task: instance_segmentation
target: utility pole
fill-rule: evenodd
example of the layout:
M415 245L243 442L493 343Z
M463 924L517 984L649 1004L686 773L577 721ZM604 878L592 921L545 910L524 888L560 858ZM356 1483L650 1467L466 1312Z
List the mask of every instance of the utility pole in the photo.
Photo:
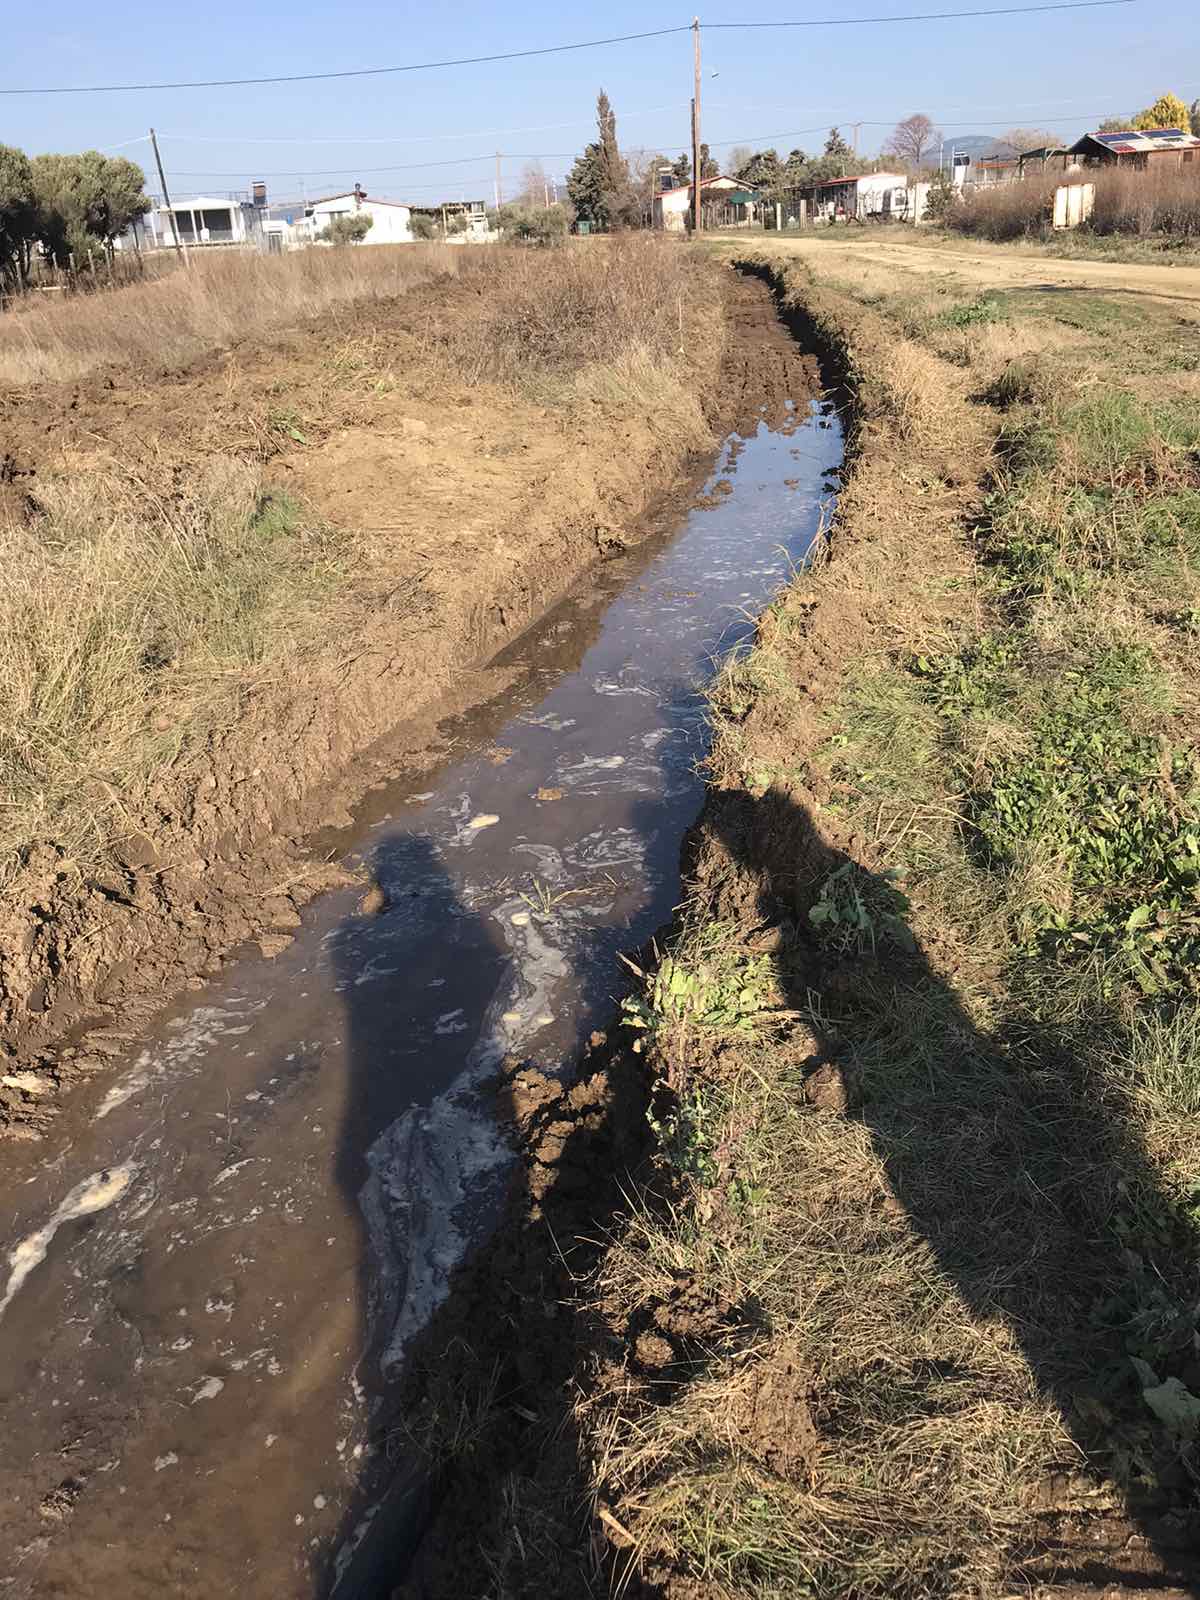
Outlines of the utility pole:
M862 120L851 124L852 130L852 152L857 155L857 147L859 130L864 124Z
M495 208L499 210L501 203L501 179L500 170L501 156L499 152L495 153L495 173L494 188Z
M165 205L171 220L172 233L177 254L181 262L186 262L174 212L171 203L156 137L155 130L151 126L150 135Z
M694 17L692 27L694 46L694 93L692 101L693 188L693 235L699 235L702 230L700 133L701 127L701 53L700 22L698 17Z

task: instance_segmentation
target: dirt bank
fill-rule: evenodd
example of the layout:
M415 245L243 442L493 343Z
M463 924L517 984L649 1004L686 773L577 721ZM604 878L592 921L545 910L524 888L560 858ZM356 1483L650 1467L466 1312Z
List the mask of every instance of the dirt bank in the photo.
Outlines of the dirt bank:
M682 911L625 1030L614 1031L564 1106L562 1090L514 1071L501 1095L526 1133L526 1189L500 1259L463 1279L462 1305L500 1310L501 1340L471 1334L469 1316L429 1349L415 1413L447 1498L402 1596L632 1593L688 1600L891 1597L1196 1593L1195 1429L1167 1404L1195 1398L1195 1013L1185 974L1146 1017L1140 985L1071 948L1028 931L1050 896L1063 925L1080 929L1087 897L1051 880L1051 851L1020 858L1009 874L978 843L987 808L1040 783L1030 744L1078 684L1093 698L1086 737L1071 743L1079 706L1046 725L1051 796L1078 761L1120 750L1127 716L1157 768L1188 740L1189 651L1153 564L1172 544L1137 549L1137 521L1123 522L1114 567L1055 543L1053 577L1028 580L1030 521L1016 519L1004 497L1028 493L1040 520L1068 497L1036 476L1055 456L1016 448L1048 424L1086 434L1093 413L1043 384L1046 327L1021 320L941 357L963 325L940 305L919 325L908 306L883 314L781 262L775 276L800 333L821 342L852 389L855 424L828 562L803 573L760 623L757 649L716 683L712 792L689 844ZM1098 459L1129 494L1122 518L1165 485L1194 506L1194 437L1166 411L1142 427L1130 351L1169 353L1153 319L1114 342L1121 315L1100 312L1079 391L1127 422L1119 447L1151 458L1068 454L1058 470L1086 483ZM1151 923L1165 963L1172 929L1167 906L1117 922L1127 935ZM1171 783L1170 827L1191 814L1187 779ZM1185 529L1171 585L1196 583ZM1097 815L1096 793L1077 788L1070 826ZM1018 844L1035 844L1047 813L1023 810ZM588 1166L593 1143L601 1161L638 1162L634 1177ZM1133 849L1140 898L1150 851Z
M263 464L268 480L338 528L349 576L332 597L320 636L280 669L270 663L235 680L201 741L182 739L142 792L116 795L103 774L78 773L120 816L113 847L82 866L53 836L31 842L8 879L0 922L0 1023L5 1054L0 1124L30 1134L75 1073L101 1069L113 1042L184 984L200 985L240 942L257 937L271 952L285 945L302 904L334 875L302 842L314 828L347 821L347 806L383 775L436 750L438 717L498 687L473 672L590 566L654 526L654 507L689 471L688 454L706 435L703 419L665 439L653 396L627 387L543 403L491 383L465 382L439 353L444 318L469 318L477 292L454 283L429 285L397 300L330 317L279 342L233 348L178 375L130 374L3 396L6 513L36 519L46 485L113 470L168 498L213 459ZM717 273L707 283L713 318L688 367L697 401L715 409L725 316ZM82 1021L102 1025L83 1049L67 1042Z
M5 398L10 511L35 513L42 482L119 463L151 484L182 481L206 459L235 455L265 463L268 479L318 511L352 541L358 573L334 598L326 634L286 668L249 674L201 744L184 743L137 802L120 797L120 837L102 865L80 867L53 838L33 844L8 886L0 926L0 1017L6 1054L0 1123L24 1137L36 1132L73 1076L102 1070L116 1043L182 985L200 986L242 941L255 940L270 954L286 946L303 903L338 875L304 838L349 820L348 808L373 782L438 757L438 720L496 692L502 677L483 664L593 563L643 537L671 512L691 469L686 427L673 436L651 393L625 387L556 405L458 378L436 354L446 318L470 316L474 290L435 284L263 347L239 348L176 377L89 381ZM717 269L708 281L713 314L688 370L714 435L738 423L787 379L775 351L761 357L761 321L745 288ZM735 331L738 357L717 381L728 327Z

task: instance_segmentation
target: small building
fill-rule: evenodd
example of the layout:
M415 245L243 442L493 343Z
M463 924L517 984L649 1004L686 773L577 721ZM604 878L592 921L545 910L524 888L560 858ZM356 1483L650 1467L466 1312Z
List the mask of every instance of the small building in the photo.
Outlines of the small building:
M171 206L155 205L146 216L138 243L147 248L173 248L177 231L179 242L188 248L247 246L259 247L262 243L262 211L249 202L240 198L200 196L173 202Z
M910 192L910 179L905 172L876 172L849 176L801 186L796 192L806 203L812 222L829 222L858 220L918 220L915 214L916 199Z
M1139 169L1174 167L1200 162L1200 138L1176 128L1085 133L1070 149L1069 154L1085 167L1106 166Z
M353 190L309 202L303 207L311 238L315 239L337 217L360 215L371 216L372 225L363 242L369 244L410 243L414 238L411 223L412 207L407 204L370 197L359 184Z
M1019 159L1020 176L1023 177L1051 172L1066 172L1079 164L1077 160L1066 147L1043 146L1021 152Z
M683 232L689 226L693 187L690 181L684 184L677 184L654 195L652 225L667 232ZM707 217L710 205L716 204L728 206L736 220L738 207L756 206L758 202L758 191L734 178L723 175L716 175L700 180L701 204Z
M975 184L980 187L993 187L1017 181L1021 174L1021 158L1016 155L995 155L981 158L974 163L972 168Z
M487 202L482 199L462 199L411 206L412 215L429 217L447 244L493 242L499 238L499 232L490 226L487 211Z

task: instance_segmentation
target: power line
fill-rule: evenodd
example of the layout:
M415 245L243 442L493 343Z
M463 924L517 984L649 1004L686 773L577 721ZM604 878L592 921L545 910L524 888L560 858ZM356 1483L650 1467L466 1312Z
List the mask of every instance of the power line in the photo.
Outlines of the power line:
M397 74L501 62L595 48L628 42L642 41L690 31L690 26L682 25L626 35L554 46L527 49L468 58L458 58L393 66L285 75L211 80L104 85L0 89L0 95L107 93L269 85ZM1089 0L1089 3L1132 3L1132 0Z
M887 15L868 17L829 18L758 22L704 23L704 27L710 29L756 29L828 27L849 25L933 21L1000 16L1081 9L1113 5L1136 4L1139 0L1054 0L1054 3L946 12Z
M691 32L690 24L599 39L464 58L336 71L224 79L125 84L0 88L0 96L89 94L254 86L361 78L505 62L659 38ZM763 22L706 23L705 27L717 29L817 28L933 21L1040 13L1133 4L1139 0L1054 0L1050 3L946 12L864 17L841 17Z
M330 137L278 138L272 136L240 135L211 136L182 133L162 132L161 138L193 143L218 144L267 144L291 146L306 145L352 144L356 145L437 143L463 138L490 139L593 126L594 118L582 117L563 123L515 128L462 131L417 136L397 135L384 137L370 136L347 138L342 136ZM688 102L669 102L655 107L621 112L621 121L686 108Z

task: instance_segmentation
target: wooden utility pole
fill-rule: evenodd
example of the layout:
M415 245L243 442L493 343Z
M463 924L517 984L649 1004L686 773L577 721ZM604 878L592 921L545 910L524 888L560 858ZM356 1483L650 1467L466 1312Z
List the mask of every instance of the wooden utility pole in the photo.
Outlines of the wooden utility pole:
M163 195L164 203L171 220L172 233L177 254L181 262L185 261L182 245L174 212L171 203L156 137L155 130L151 126L150 136Z
M495 173L494 188L495 208L499 210L501 203L501 179L500 170L501 156L499 152L495 153Z
M857 149L859 130L864 123L860 121L852 124L852 150L857 155Z
M694 93L692 101L693 190L693 234L698 235L702 229L701 198L701 157L700 153L701 105L701 46L699 17L694 17L692 26L694 45Z

